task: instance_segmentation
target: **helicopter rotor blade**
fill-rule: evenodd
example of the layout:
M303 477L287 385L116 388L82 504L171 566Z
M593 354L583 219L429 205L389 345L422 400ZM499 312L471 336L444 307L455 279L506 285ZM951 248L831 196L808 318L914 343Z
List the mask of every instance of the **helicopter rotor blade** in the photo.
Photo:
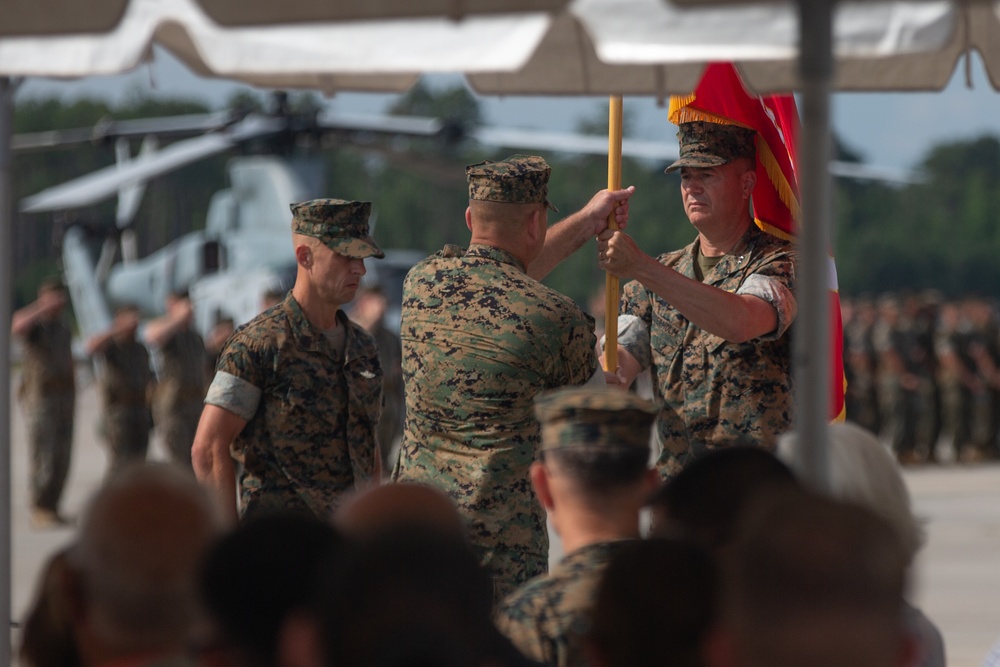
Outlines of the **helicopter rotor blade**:
M206 157L219 153L244 140L280 131L285 126L281 119L258 116L248 116L245 120L223 131L175 143L155 153L137 158L124 167L113 165L74 180L44 190L22 200L21 211L27 213L50 211L89 206L100 202L114 195L122 188L159 176Z
M900 184L915 184L923 182L927 179L921 172L878 165L871 165L857 162L831 161L829 167L830 173L834 176L858 180L873 181L879 181Z
M598 155L607 155L607 138L602 136L509 128L479 127L469 131L468 136L482 144L518 148ZM920 175L911 171L861 163L838 161L830 161L829 170L833 176L861 180L870 180L901 184L910 184L920 182ZM622 155L626 157L667 162L672 162L680 157L677 142L661 142L645 140L625 139L622 143Z
M321 129L399 134L404 134L418 136L435 136L443 129L444 124L440 119L414 116L398 116L375 114L353 114L322 112L317 117L317 123Z
M607 137L602 136L506 128L480 127L470 131L469 136L482 144L518 148L599 155L607 155L608 143ZM658 142L625 139L622 143L622 155L642 159L665 160L676 160L679 154L677 145Z
M116 224L119 229L124 229L132 222L139 208L145 190L146 182L140 181L133 184L123 186L119 189L116 213ZM128 141L125 137L119 137L116 142L116 161L120 169L125 167L133 162ZM158 142L155 136L151 135L144 138L137 158L154 154L158 147Z
M178 138L199 135L226 127L239 119L231 111L200 114L189 114L152 119L144 119L117 121L103 120L93 127L56 130L19 134L12 137L11 149L19 152L67 147L81 143L93 143L121 137L131 138L154 134L162 138Z

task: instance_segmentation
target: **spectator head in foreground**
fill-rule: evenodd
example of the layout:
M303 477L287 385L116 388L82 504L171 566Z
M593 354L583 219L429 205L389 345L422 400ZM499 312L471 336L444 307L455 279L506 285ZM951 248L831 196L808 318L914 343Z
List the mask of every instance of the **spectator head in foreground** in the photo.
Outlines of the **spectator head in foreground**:
M856 502L865 506L888 521L897 530L911 561L925 542L925 532L921 521L913 515L910 495L895 459L873 433L853 423L844 422L828 424L827 479L823 490L833 497ZM803 443L796 432L781 435L778 442L778 456L795 469Z
M51 556L39 576L34 600L23 625L19 656L20 664L25 667L79 667L80 659L73 636L69 607L64 584L68 565L68 550L64 549Z
M343 567L331 572L320 594L319 634L327 667L346 665L377 665L381 667L432 665L439 667L503 666L522 664L524 660L494 626L491 616L493 598L490 577L480 565L467 541L450 530L420 522L396 524L392 530L375 532L356 542Z
M844 667L892 667L912 664L916 646L903 621L903 598L906 576L907 553L896 531L885 520L860 505L838 501L803 491L791 491L758 502L749 512L740 535L721 563L724 575L720 624L714 630L708 654L712 667Z
M724 548L732 542L739 529L744 512L759 496L766 495L798 485L793 472L773 454L761 448L748 446L736 446L712 450L693 460L659 490L651 502L652 521L651 534L658 536L674 536L693 541L704 548L714 552Z
M845 422L828 424L827 473L824 489L829 495L842 500L855 502L866 507L887 521L896 531L907 556L907 564L911 567L915 556L926 540L923 523L913 513L910 495L896 459L872 432L854 423ZM919 609L908 602L904 608L904 615L913 635L917 638L921 655L920 667L942 667L946 665L944 640L939 628ZM792 466L796 465L802 443L797 433L789 433L780 437L778 443L778 455Z
M541 427L541 457L530 468L532 484L567 552L596 540L590 533L600 523L597 533L611 534L616 539L638 536L638 514L658 484L659 477L649 464L651 430L660 406L630 393L614 389L585 386L555 390L540 395L536 400L536 414Z
M197 569L207 549L219 530L220 522L207 495L190 475L170 464L142 464L128 467L112 478L95 496L82 520L77 543L70 551L67 583L75 639L85 667L143 656L144 661L182 655L201 628L202 617L197 594Z
M595 667L651 667L666 664L676 667L702 667L704 646L716 614L718 582L715 567L708 553L696 545L672 539L652 538L630 544L616 555L608 565L598 589L591 627L585 641L589 663Z
M437 489L420 483L398 482L398 483L376 486L349 494L334 514L333 522L350 539L362 539L393 530L398 527L425 525L462 539L466 538L466 527L453 500L445 493Z
M199 586L206 610L211 618L215 634L208 646L225 654L225 662L250 667L266 667L279 664L279 649L284 625L294 615L309 616L317 585L325 569L335 567L346 548L346 542L331 525L315 517L299 513L273 513L245 522L219 539L209 551L200 572Z

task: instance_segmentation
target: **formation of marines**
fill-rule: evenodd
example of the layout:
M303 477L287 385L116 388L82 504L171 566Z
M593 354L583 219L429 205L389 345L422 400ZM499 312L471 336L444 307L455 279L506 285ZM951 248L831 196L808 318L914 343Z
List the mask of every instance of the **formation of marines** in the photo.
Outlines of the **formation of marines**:
M844 324L844 358L847 387L845 399L847 418L880 435L889 444L902 464L936 463L949 456L965 464L1000 458L1000 320L995 302L977 295L949 300L934 292L841 299Z

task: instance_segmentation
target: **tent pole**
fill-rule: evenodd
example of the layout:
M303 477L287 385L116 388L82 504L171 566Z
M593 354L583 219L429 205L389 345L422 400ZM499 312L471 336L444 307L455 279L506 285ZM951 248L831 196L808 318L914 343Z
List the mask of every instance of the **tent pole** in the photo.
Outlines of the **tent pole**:
M0 592L0 659L0 665L9 666L11 659L12 557L11 430L11 375L10 371L12 294L13 224L11 217L11 142L13 127L14 95L18 84L9 78L0 76L0 235L0 311L4 318L0 326L0 442L0 505L4 508L0 513Z
M830 90L833 73L832 30L834 0L799 0L800 31L799 48L799 65L802 84L802 132L800 153L802 214L797 271L798 318L794 335L793 366L796 429L801 443L799 469L809 484L824 487L828 476L826 429L830 382L830 349L828 275L830 244L832 185L828 168L831 152L830 129Z

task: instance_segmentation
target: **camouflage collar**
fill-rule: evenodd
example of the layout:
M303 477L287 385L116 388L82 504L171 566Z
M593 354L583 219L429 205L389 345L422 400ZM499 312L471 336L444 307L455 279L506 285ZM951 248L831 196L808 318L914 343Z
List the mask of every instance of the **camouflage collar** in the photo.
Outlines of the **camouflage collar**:
M312 331L313 327L306 317L300 306L290 290L287 294L283 303L282 307L287 313L292 330L298 337L304 334L312 335Z
M716 265L709 275L713 276L712 284L721 278L744 269L752 259L755 248L765 233L756 224L752 223L747 230L731 251L725 254ZM696 239L691 248L691 258L692 264L697 261L697 255L701 241Z
M304 348L329 354L329 349L326 343L326 335L308 320L297 301L290 291L284 301L283 306L287 313L293 334L298 339ZM348 317L342 309L338 309L336 317L338 323L346 328L346 337L344 361L345 365L351 362L358 354L357 350L358 346L357 335Z
M589 554L594 554L599 558L609 558L617 551L630 545L641 541L640 537L620 537L616 539L609 539L585 545L565 555L564 559L568 560L572 557L575 559L581 556L589 556Z
M526 267L513 255L507 251L496 247L482 244L471 244L466 252L466 257L478 257L491 259L501 263L513 265L521 271L526 273Z

